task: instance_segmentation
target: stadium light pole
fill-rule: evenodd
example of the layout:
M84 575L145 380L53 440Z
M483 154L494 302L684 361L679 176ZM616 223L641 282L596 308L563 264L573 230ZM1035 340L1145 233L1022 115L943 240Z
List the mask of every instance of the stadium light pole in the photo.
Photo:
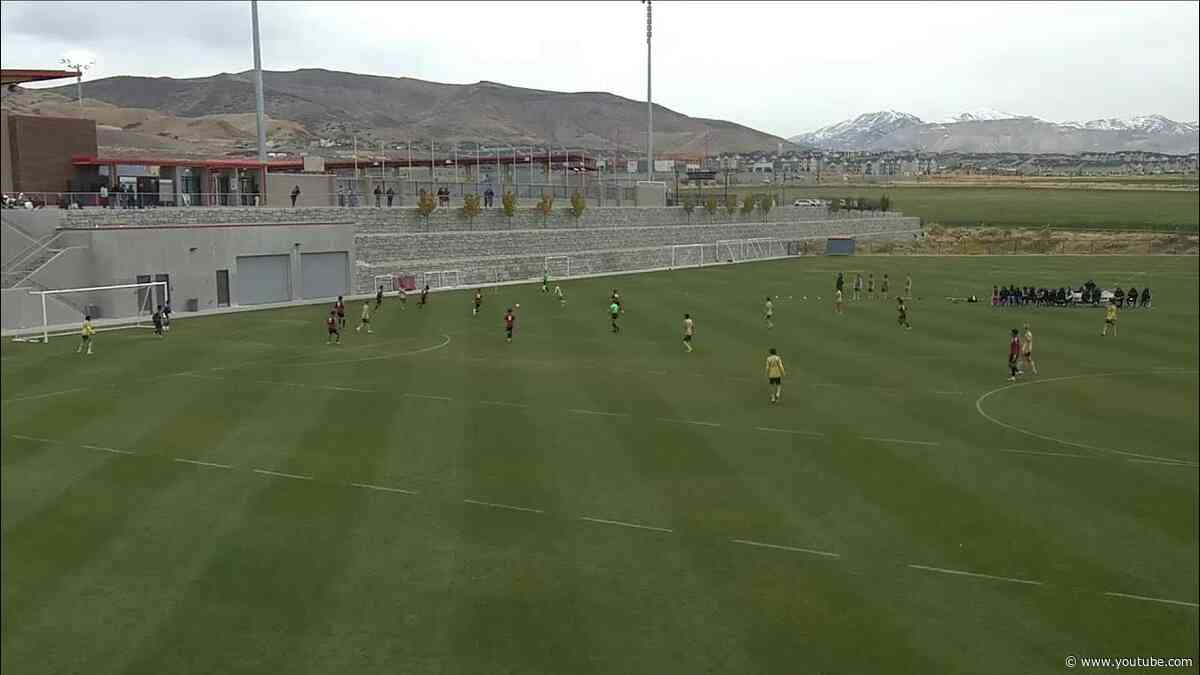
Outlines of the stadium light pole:
M91 59L85 63L76 60L69 57L62 57L59 61L68 68L76 71L77 83L77 101L81 110L83 106L82 89L82 79L84 72L95 65L95 58Z
M647 147L648 171L648 181L654 181L653 125L652 108L652 89L651 50L652 24L651 0L642 0L646 6L646 30L647 52L647 104L648 124Z
M264 102L263 79L262 74L257 0L251 0L253 53L255 76L256 118L257 124L258 159L259 163L265 163L267 159L266 140L266 130L264 118Z

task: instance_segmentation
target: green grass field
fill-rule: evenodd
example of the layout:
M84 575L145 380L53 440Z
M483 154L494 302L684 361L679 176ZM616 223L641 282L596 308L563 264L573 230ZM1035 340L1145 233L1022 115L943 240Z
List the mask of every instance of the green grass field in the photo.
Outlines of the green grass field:
M93 357L75 354L77 338L3 345L3 670L15 673L1060 673L1066 657L1198 657L1198 280L1196 258L982 257L978 258L810 258L568 282L565 309L531 285L488 290L482 316L472 318L467 293L436 294L425 310L388 298L371 335L349 332L341 346L325 346L321 306L178 320L166 340L131 330L101 333ZM1122 313L1118 337L1100 338L1102 314L1092 309L1003 310L945 300L1005 283L1077 284L1090 276L1102 285L1152 285L1156 307ZM834 271L859 269L916 279L911 332L898 329L892 302L853 302L843 317L830 311ZM1041 375L1007 383L1007 332L1031 320ZM789 368L782 404L770 406L762 361L774 345ZM609 333L605 298L615 285L627 303L621 335ZM683 312L697 319L696 352L686 355L680 341ZM521 303L515 342L503 341L502 310ZM762 325L762 299L777 295L775 330Z
M742 194L768 191L785 194L785 203L801 198L829 199L860 196L876 199L886 193L892 201L892 208L923 219L925 223L966 226L1082 228L1178 230L1194 232L1200 229L1200 195L1197 191L1103 190L1005 187L789 187L784 191L769 186L747 186L731 190ZM705 190L721 199L723 190Z

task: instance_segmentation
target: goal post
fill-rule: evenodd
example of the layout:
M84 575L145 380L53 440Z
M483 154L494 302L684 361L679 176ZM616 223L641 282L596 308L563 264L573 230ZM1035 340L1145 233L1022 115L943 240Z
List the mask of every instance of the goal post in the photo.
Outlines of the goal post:
M393 292L397 290L397 276L393 274L383 274L381 275L375 275L373 281L372 292L378 291L382 287L385 292Z
M423 285L427 285L432 289L437 288L442 289L459 287L461 284L461 274L460 270L435 270L423 272Z
M671 268L690 266L703 266L704 262L704 244L687 244L685 245L672 245Z
M569 277L571 272L571 258L568 256L547 256L544 261L544 272L548 275L555 278L562 278Z
M78 333L79 325L89 315L97 332L132 327L149 327L158 302L170 304L169 283L165 281L148 282L79 288L54 289L29 292L40 297L41 313L41 341L46 344L51 336L72 335Z
M787 253L786 246L782 240L774 238L754 238L745 240L745 255L746 259L757 259L779 257L785 257Z
M716 243L716 255L717 261L726 260L734 262L739 262L745 258L745 246L746 240L718 240Z

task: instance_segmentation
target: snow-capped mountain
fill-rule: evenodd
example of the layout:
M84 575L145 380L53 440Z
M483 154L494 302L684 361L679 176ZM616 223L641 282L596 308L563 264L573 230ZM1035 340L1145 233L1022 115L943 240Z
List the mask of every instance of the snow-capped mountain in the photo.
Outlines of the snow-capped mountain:
M1193 122L1187 123L1176 122L1161 115L1141 115L1128 118L1105 118L1092 120L1084 122L1064 122L1062 126L1080 129L1107 131L1131 131L1180 135L1197 132L1197 124Z
M981 108L971 111L965 112L940 119L939 122L945 124L964 122L972 122L1027 118L1028 116L1014 114L989 108Z
M862 114L852 119L827 126L812 132L795 136L787 140L794 143L825 148L855 148L864 147L904 127L923 124L922 120L916 116L908 113L889 110Z
M1177 122L1160 115L1143 115L1125 119L1108 118L1081 122L1056 123L990 109L977 109L927 124L912 114L893 111L869 113L788 139L795 143L833 150L917 150L929 152L983 152L1062 153L1140 151L1179 154L1195 153L1200 147L1200 135L1196 122Z

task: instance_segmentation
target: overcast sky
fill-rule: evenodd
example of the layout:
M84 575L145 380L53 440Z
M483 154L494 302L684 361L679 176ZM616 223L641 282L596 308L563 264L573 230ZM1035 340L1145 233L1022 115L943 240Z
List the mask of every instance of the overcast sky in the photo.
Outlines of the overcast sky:
M672 2L654 1L654 101L685 114L731 120L787 137L866 112L887 109L909 112L928 120L983 107L1059 121L1158 113L1183 122L1197 120L1200 72L1200 3L820 3ZM524 3L260 2L263 67L274 71L311 67L457 83L491 80L513 85L564 91L604 90L635 99L645 100L645 6L637 1ZM0 7L0 57L4 68L54 67L66 52L87 52L97 59L88 79L117 75L193 77L252 68L250 2L4 2Z

